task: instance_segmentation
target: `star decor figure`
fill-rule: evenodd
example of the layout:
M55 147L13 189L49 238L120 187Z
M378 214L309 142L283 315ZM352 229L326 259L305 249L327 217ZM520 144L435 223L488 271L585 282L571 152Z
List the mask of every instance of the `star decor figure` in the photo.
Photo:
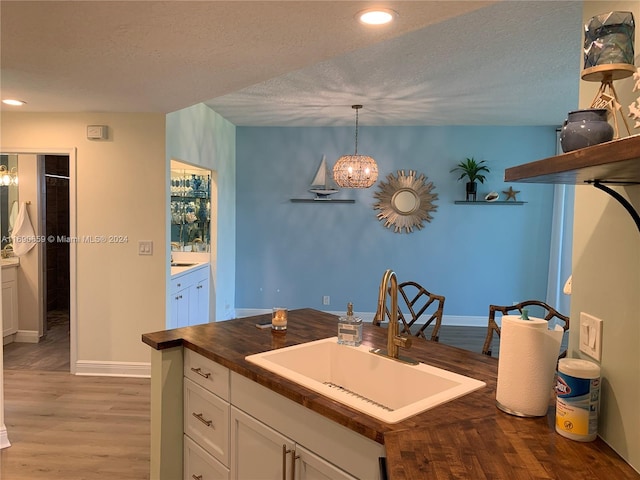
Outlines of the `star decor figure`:
M633 102L629 105L629 117L635 118L635 123L634 128L640 128L640 96L638 99ZM633 88L632 92L640 91L640 69L639 67L633 75L633 79L635 80L635 84Z
M509 199L514 199L512 200L517 201L516 196L521 191L517 191L513 190L513 186L512 188L510 185L509 190L501 192L504 193L506 196L506 200L504 201L509 201Z

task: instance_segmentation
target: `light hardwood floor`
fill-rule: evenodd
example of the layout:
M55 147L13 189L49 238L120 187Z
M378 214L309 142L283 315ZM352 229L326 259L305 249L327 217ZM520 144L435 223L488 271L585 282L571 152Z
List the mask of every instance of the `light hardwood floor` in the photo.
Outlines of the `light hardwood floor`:
M38 344L10 344L4 347L4 362L5 421L11 446L0 451L0 480L149 480L150 424L150 379L76 376L69 374L69 355L68 324L61 323L48 332L47 338Z
M12 446L0 452L0 478L7 480L89 480L94 479L133 480L149 479L150 424L150 384L148 379L74 376L68 373L30 370L5 370L5 421Z
M0 480L149 480L150 423L150 381L145 379L75 376L68 374L68 326L63 325L58 331L55 326L42 343L36 345L20 344L8 345L4 352L5 402L5 421L12 446L0 452ZM439 342L474 351L480 352L486 330L482 328L456 327L442 325Z

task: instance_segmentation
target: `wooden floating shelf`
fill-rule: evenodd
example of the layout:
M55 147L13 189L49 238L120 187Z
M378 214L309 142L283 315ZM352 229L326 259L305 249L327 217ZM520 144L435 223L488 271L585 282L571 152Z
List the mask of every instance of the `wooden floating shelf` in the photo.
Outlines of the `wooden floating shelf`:
M610 183L631 185L640 183L640 134L607 142L525 164L505 169L504 180L508 182L539 183L556 184L583 184L598 181L602 183Z
M312 203L325 204L348 203L355 203L355 200L351 199L297 199L293 198L289 200L294 203Z
M491 202L485 201L456 201L453 203L460 205L515 205L522 205L528 203L523 201L495 201Z
M558 184L590 184L608 194L622 205L629 213L640 232L640 214L628 200L618 192L606 185L640 185L640 134L580 149L560 155L506 169L504 179L508 182L520 182Z

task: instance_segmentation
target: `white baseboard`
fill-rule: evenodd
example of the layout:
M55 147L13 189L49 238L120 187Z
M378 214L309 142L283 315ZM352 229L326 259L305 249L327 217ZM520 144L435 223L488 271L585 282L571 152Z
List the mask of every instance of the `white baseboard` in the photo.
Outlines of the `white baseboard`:
M151 364L147 362L115 362L83 361L76 361L76 375L83 376L102 376L129 377L150 378L151 374Z
M3 424L1 425L0 426L0 449L3 449L11 446L11 443L10 443L8 438L6 426Z
M15 335L14 342L21 343L39 343L39 336L38 331L28 330L18 330Z
M488 316L460 316L444 315L442 321L442 325L476 327L487 327ZM236 317L239 318L265 314L270 313L271 309L236 309ZM363 321L368 323L372 322L375 312L354 312L354 315L360 317ZM326 311L324 312L340 316L346 313L343 311Z
M442 325L461 326L470 327L482 327L486 328L488 324L488 316L455 316L443 315Z

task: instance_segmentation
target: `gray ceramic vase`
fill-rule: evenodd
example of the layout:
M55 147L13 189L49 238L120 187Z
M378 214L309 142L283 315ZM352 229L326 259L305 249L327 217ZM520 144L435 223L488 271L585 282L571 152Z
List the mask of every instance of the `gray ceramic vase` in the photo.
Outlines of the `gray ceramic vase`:
M593 145L598 144L612 140L614 132L613 128L607 121L607 109L586 109L569 112L567 119L564 123L560 136L560 140L563 152L568 152Z

